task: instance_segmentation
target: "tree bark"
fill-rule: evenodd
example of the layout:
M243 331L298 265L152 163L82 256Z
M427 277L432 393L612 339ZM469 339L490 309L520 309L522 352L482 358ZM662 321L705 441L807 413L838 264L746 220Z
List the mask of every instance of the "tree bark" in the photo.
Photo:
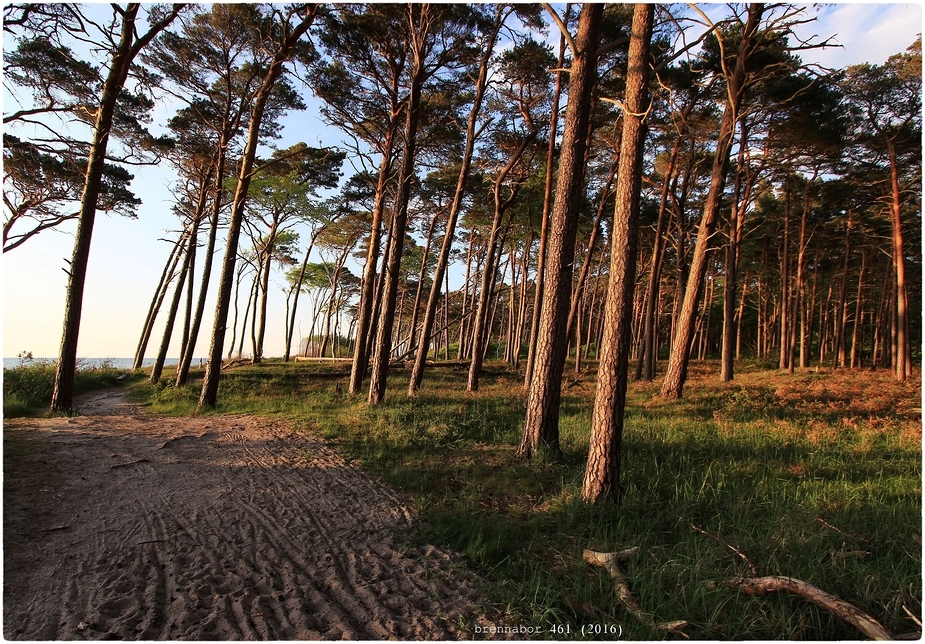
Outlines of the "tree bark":
M407 221L411 184L414 174L414 161L416 150L416 140L422 90L425 77L423 48L426 37L422 30L429 29L429 5L422 5L417 8L419 25L409 24L409 28L414 29L416 46L412 54L414 59L410 91L405 108L404 138L405 143L393 218L391 236L387 251L388 263L384 276L383 304L379 318L368 398L369 404L379 404L384 401L387 382L389 358L391 351L391 336L393 328L402 252ZM409 22L413 20L413 11L409 8Z
M523 438L517 452L520 457L529 458L542 447L558 453L558 416L561 393L561 382L567 346L565 333L570 295L578 209L584 185L585 151L590 125L591 97L596 78L597 51L604 5L591 3L583 5L579 19L576 47L570 73L569 94L560 162L557 176L555 200L550 223L550 234L541 317L536 340L536 353L528 400Z
M234 278L238 244L243 219L245 203L252 176L252 171L260 137L260 131L266 106L276 82L283 72L283 66L289 59L296 43L309 29L315 18L317 6L312 4L305 7L306 14L298 24L287 33L273 57L256 95L250 118L249 128L238 177L229 224L229 230L218 289L216 309L211 342L203 385L197 408L216 407L227 320Z
M136 40L136 19L141 4L132 2L121 12L122 20L120 38L117 48L113 53L109 71L104 83L94 125L85 175L72 258L69 264L67 292L61 341L50 406L51 411L71 413L73 409L74 383L77 361L77 349L84 291L93 229L110 135L118 96L124 86L133 60L141 50L178 15L183 5L175 4L171 12L150 27L146 33Z
M896 327L897 331L896 350L894 358L895 368L894 375L898 381L905 382L911 375L911 342L906 279L904 241L902 229L901 208L901 195L898 179L898 167L895 148L892 140L888 140L888 151L890 163L891 195L891 223L894 269L896 280Z
M696 318L697 305L702 288L707 267L707 255L710 248L710 242L721 203L730 161L730 154L735 126L746 83L748 60L756 45L759 26L765 7L760 4L749 4L748 9L748 18L741 37L733 73L727 79L727 97L721 122L718 141L711 173L711 182L698 232L682 306L679 315L677 333L673 343L665 377L660 395L669 398L680 398L686 381L690 350Z
M614 220L611 237L611 265L595 400L592 416L589 455L582 490L582 498L589 503L606 499L617 500L619 496L620 463L632 325L633 304L642 164L648 97L647 86L649 63L649 50L654 18L654 4L635 4L629 52L619 174L616 186Z
M546 257L547 253L549 220L553 204L553 184L556 142L558 125L558 117L562 86L562 70L564 63L566 41L563 33L560 37L557 71L550 116L549 137L546 160L546 174L544 186L544 197L539 244L537 255L537 267L535 281L533 312L528 340L528 353L526 363L524 387L529 390L535 361L536 343L540 320L544 291ZM566 19L568 18L568 4L567 6Z

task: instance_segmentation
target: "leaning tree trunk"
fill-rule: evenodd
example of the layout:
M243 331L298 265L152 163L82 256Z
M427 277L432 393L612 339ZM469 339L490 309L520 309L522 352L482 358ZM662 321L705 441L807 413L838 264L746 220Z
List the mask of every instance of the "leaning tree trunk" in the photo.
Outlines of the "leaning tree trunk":
M136 40L136 19L141 4L131 3L121 12L122 22L120 39L103 86L90 145L73 252L69 267L62 337L54 380L50 407L53 412L72 413L78 341L83 299L92 235L109 140L118 97L125 83L133 60L141 50L178 15L182 5L176 4L168 14L152 25L146 33Z
M616 188L614 220L611 237L611 260L604 326L595 400L592 416L590 449L582 490L582 498L591 503L607 498L616 500L619 492L620 461L632 326L643 149L648 98L647 86L649 52L654 16L654 4L635 4L629 53L619 175Z
M283 72L283 66L289 59L297 42L308 30L315 19L317 5L306 5L307 15L287 34L273 58L257 93L251 113L247 139L242 157L229 225L228 236L219 284L216 309L210 349L198 407L216 407L219 379L222 363L222 355L231 295L234 279L238 244L243 220L245 203L252 176L252 171L260 138L260 131L265 110L276 82Z
M446 274L456 226L463 203L476 141L481 131L476 127L488 81L489 66L497 38L504 21L500 13L496 17L495 29L485 46L480 60L478 77L475 87L475 92L467 123L465 151L462 158L453 200L450 208L445 232L426 307L422 324L421 336L409 382L408 394L413 396L421 387L430 341L443 280Z
M425 74L422 48L424 44L420 40L418 50L414 52L415 61L410 93L407 100L404 130L405 142L402 167L400 173L390 242L387 251L388 263L384 276L383 302L375 341L368 400L369 404L381 404L384 400L387 383L388 367L391 350L391 342L404 238L407 221L411 184L413 180L417 130L420 113L420 104ZM428 10L425 4L418 10L425 14ZM424 33L417 36L423 39Z
M641 328L642 337L638 348L635 380L652 381L655 375L656 347L656 330L660 280L663 261L664 233L668 196L675 171L676 160L683 138L679 135L674 142L666 167L654 237L650 269Z
M696 318L697 306L707 268L707 257L713 232L721 203L730 161L730 154L735 126L745 86L748 59L756 45L757 33L765 6L756 3L748 5L748 18L740 42L734 70L728 80L727 97L722 118L711 174L711 181L691 262L690 271L678 320L676 336L673 341L665 378L660 394L669 398L680 398L687 375L689 356Z
M198 340L204 314L209 285L211 278L215 246L222 204L223 183L227 157L226 152L226 141L231 137L227 128L222 133L219 144L214 171L212 210L209 232L206 244L201 281L196 306L185 349L178 366L175 384L177 387L185 385L188 380L194 352Z
M539 132L534 128L522 141L508 162L497 176L493 190L494 212L491 231L486 253L486 269L483 273L480 296L476 311L473 335L473 348L467 385L467 391L478 391L479 378L483 362L485 346L487 346L490 327L486 330L489 299L494 290L497 272L494 268L496 254L500 255L502 242L498 241L501 230L501 225L504 214L513 203L519 191L519 186L511 186L508 198L502 200L500 191L508 175L519 162L526 150Z
M348 387L350 395L358 394L368 369L370 354L370 330L375 312L374 304L378 288L378 284L376 267L379 261L382 221L385 209L386 197L386 187L391 174L391 167L394 148L394 141L398 127L394 117L386 134L377 184L375 201L372 215L371 230L362 282L356 329L353 360ZM393 107L393 115L397 112Z
M544 280L542 310L536 340L535 356L528 400L523 437L517 452L520 457L529 458L542 447L558 453L559 445L558 418L562 379L567 347L565 334L570 296L572 271L579 204L584 185L585 155L589 130L593 88L597 75L597 54L603 5L590 3L583 5L579 19L574 57L571 67L568 101L560 162L557 175L555 201L550 222L550 233Z
M181 248L184 240L182 234L174 244L166 263L148 310L143 330L137 346L132 367L133 371L139 369L142 365L147 347L158 312L169 289L169 285L175 277L175 270L182 256Z
M149 383L158 383L161 377L166 356L173 333L173 329L183 293L183 289L186 278L190 271L191 251L189 246L185 254L183 266L167 313L167 317L161 343L149 379ZM195 246L195 237L191 236L191 245Z

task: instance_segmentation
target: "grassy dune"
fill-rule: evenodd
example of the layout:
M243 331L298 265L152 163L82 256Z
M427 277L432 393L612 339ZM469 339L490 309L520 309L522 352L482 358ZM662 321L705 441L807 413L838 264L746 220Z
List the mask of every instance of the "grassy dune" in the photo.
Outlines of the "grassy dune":
M619 506L586 507L579 499L593 398L593 372L566 389L561 414L562 457L523 463L512 457L522 429L524 402L520 376L499 364L489 364L480 393L466 394L464 366L433 366L417 399L406 398L407 372L393 372L388 403L375 409L343 393L349 365L270 363L233 369L222 380L218 412L245 412L285 416L299 429L321 432L351 457L415 499L420 518L420 539L454 547L487 582L486 596L508 626L534 626L542 639L613 639L616 624L629 639L677 638L635 621L615 600L614 586L606 573L581 561L582 549L615 550L639 545L640 551L626 569L633 593L654 622L688 620L685 632L694 639L858 639L855 629L796 596L748 597L714 584L735 576L778 575L797 577L860 607L897 635L918 630L905 611L921 616L921 389L919 383L899 385L885 371L808 371L792 375L756 367L743 369L729 386L720 384L715 363L695 364L682 401L657 398L658 382L631 385L624 442L623 500ZM143 386L134 394L160 413L192 413L199 389Z

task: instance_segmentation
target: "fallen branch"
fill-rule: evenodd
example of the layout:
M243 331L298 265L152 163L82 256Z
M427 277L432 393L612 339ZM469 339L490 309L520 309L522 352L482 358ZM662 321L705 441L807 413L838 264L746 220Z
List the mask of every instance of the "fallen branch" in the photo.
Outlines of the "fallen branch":
M755 566L741 550L717 536L709 533L694 524L691 524L692 529L706 536L727 547L744 560L748 565L753 576L757 578L758 574Z
M687 622L682 620L678 621L656 624L651 616L645 613L630 591L628 580L618 564L628 562L639 550L638 546L618 552L603 553L586 549L583 553L583 559L590 564L605 568L613 579L618 601L625 607L638 622L649 626L653 626L658 630L668 632L676 632L686 638L689 636L679 629L687 625Z
M724 581L721 585L752 596L762 595L773 592L786 591L798 595L835 615L854 626L868 637L875 640L889 640L894 639L892 634L873 618L853 605L810 584L794 578L779 576L768 576L756 578L732 578Z

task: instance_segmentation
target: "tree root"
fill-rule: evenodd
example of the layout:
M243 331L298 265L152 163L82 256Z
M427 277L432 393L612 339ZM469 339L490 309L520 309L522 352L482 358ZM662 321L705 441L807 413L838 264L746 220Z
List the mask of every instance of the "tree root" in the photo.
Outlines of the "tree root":
M767 577L745 578L737 577L722 581L721 585L752 596L756 596L774 592L785 591L793 593L833 613L838 617L854 626L869 638L876 640L891 640L895 637L876 620L856 607L810 584L794 578L779 576L765 576Z
M683 620L656 624L651 616L645 613L631 592L629 587L628 580L618 564L628 562L639 550L638 546L618 552L603 553L586 549L583 553L583 558L587 563L604 568L608 571L613 580L618 602L622 604L639 623L654 627L660 631L677 633L686 638L689 636L681 630L688 623Z

